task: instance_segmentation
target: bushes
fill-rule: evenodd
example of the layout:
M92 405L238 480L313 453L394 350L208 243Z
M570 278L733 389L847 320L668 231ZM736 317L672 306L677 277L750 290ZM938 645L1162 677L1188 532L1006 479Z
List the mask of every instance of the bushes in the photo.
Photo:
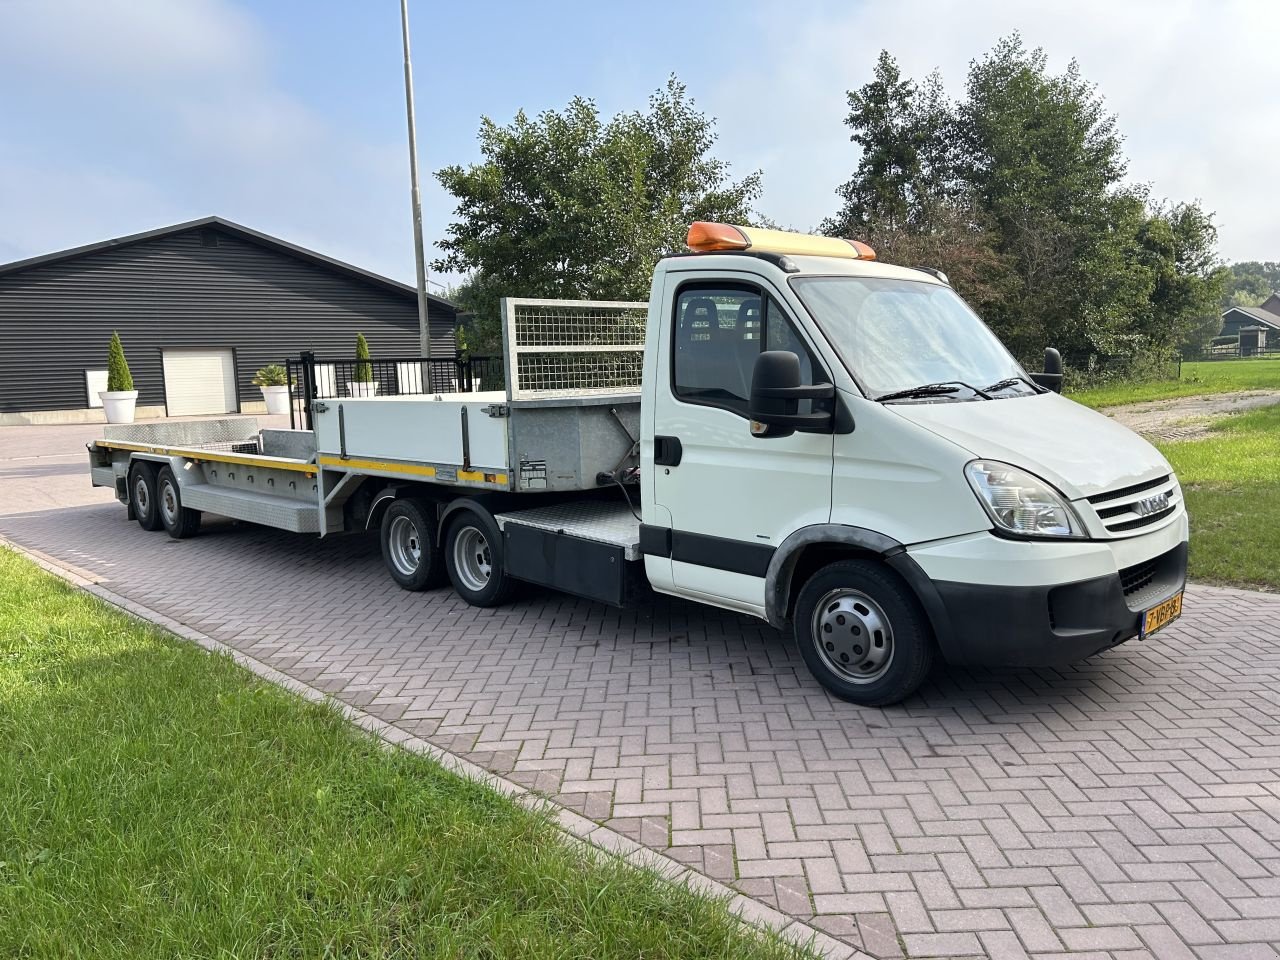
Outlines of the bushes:
M287 370L282 364L269 364L257 370L251 383L260 387L273 386L290 386Z
M1069 366L1065 369L1064 392L1071 393L1121 383L1141 383L1179 379L1181 374L1181 363L1179 358L1170 356L1162 352L1149 352L1128 356L1096 356L1091 358L1087 367Z
M118 333L113 331L108 353L108 372L107 391L112 392L133 391L134 384Z
M362 333L358 333L356 340L356 362L353 373L353 382L362 383L368 383L373 381L371 364L368 362L371 358L367 341Z

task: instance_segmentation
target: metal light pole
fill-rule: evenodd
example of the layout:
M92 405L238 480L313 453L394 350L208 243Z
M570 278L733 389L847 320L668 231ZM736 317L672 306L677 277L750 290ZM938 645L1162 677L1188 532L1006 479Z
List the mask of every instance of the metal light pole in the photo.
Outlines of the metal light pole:
M425 259L422 226L422 217L418 171L414 107L407 0L400 0L404 61L404 70L409 149L412 212L414 232L420 342L420 355L427 358L431 357L427 286L427 271Z

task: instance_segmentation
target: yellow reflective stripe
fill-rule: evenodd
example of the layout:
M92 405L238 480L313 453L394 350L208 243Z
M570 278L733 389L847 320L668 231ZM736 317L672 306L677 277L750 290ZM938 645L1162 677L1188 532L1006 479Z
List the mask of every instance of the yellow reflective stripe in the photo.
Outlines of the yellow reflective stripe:
M435 467L424 465L398 463L351 458L345 459L338 457L321 455L318 460L322 465L331 466L399 473L418 476L434 477L436 473Z
M426 477L436 477L438 472L435 466L351 458L344 459L330 455L320 455L319 460L321 465L359 470L359 469ZM507 474L460 469L455 473L458 480L469 482L494 484L503 486L507 485Z
M318 471L315 465L282 458L277 458L185 447L165 447L122 441L100 440L95 442L96 446L106 449L115 449L132 452L142 452L156 455L180 457L201 462L228 463L303 473L313 475Z

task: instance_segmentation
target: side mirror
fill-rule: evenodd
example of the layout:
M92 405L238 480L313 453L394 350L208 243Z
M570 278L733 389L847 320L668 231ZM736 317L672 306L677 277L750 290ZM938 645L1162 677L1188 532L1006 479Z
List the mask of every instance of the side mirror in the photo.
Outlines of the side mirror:
M1044 364L1044 372L1031 374L1032 380L1039 385L1046 387L1058 393L1062 393L1063 377L1063 369L1061 355L1057 349L1050 347L1045 349Z
M752 421L751 432L756 437L785 437L797 431L819 433L832 432L834 419L829 412L798 413L799 401L807 399L828 399L834 396L834 386L830 384L802 385L799 358L795 353L788 351L763 351L755 360L748 411Z

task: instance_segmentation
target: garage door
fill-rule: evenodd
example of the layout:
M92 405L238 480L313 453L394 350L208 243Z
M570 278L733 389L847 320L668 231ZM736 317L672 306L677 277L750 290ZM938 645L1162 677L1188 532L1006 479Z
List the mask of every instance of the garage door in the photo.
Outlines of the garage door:
M164 375L168 416L176 416L236 412L237 404L233 356L231 350L164 350L163 355Z

